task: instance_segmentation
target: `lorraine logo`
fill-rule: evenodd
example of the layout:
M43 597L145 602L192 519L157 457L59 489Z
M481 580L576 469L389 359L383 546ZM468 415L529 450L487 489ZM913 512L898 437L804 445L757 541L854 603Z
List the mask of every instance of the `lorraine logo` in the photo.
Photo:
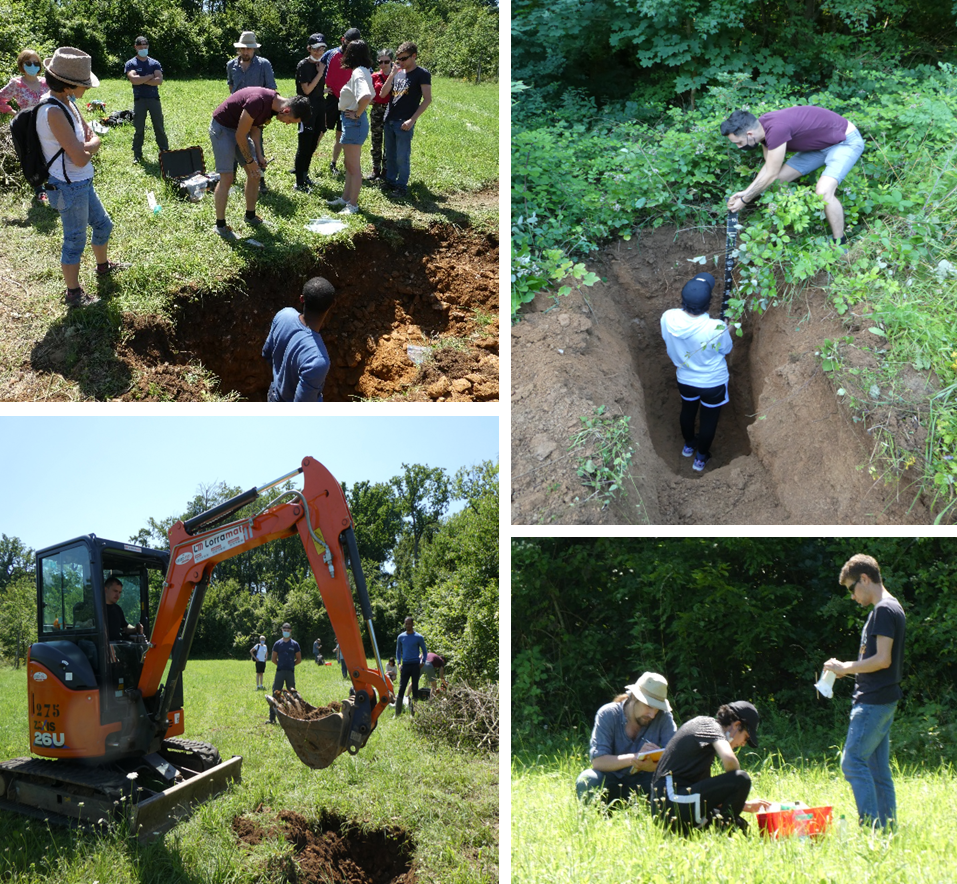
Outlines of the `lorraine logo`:
M242 524L210 535L199 540L193 544L192 551L194 562L199 563L229 549L239 546L246 541L246 529Z
M38 671L33 674L33 679L38 682L46 681L47 676L44 672Z

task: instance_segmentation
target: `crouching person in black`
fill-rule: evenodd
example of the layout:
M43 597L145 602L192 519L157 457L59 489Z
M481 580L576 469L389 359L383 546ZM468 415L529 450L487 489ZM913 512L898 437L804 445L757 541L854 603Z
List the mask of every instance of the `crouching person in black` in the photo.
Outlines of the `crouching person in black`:
M769 806L770 802L763 799L748 800L752 782L749 774L741 769L734 751L746 743L757 749L758 712L752 704L743 700L720 706L715 718L700 715L682 725L668 743L657 767L653 784L654 814L673 830L686 833L695 828L702 829L713 823L729 828L733 826L747 833L748 823L740 817L742 812L754 813ZM726 772L711 777L712 762L717 757Z

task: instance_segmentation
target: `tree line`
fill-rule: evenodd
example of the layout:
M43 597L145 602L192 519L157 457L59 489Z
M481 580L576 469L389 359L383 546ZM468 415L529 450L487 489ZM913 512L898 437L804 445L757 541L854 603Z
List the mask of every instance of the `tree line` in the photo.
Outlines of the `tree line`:
M394 654L394 641L406 616L413 615L431 650L444 654L454 675L474 681L496 681L498 676L498 464L488 461L449 475L444 469L404 463L401 474L384 483L358 482L343 488L353 515L359 555L367 582L382 660ZM280 637L280 624L289 621L305 655L310 655L314 638L321 638L325 655L330 658L336 638L298 535L252 549L219 564L213 572L193 646L196 656L244 658L261 633L270 645ZM37 636L34 554L17 537L0 537L0 657L12 660L19 644L20 655ZM221 483L201 487L180 513L150 520L128 540L153 549L168 549L167 531L173 523L199 514L240 493L242 489ZM230 519L249 517L265 508L291 485L264 493L255 503L238 511ZM151 584L150 611L155 611L162 589L162 575L156 575ZM462 502L460 510L449 515L451 505Z
M868 71L892 72L903 67L931 66L954 60L954 44L957 33L957 7L939 0L873 0L802 0L587 0L514 0L512 28L512 78L534 87L534 92L521 100L547 110L548 106L577 106L585 123L590 98L634 101L638 106L674 103L693 108L698 91L729 75L753 77L757 90L795 84L807 89L833 88Z
M412 0L408 3L395 0L334 0L320 4L310 0L275 0L269 3L255 3L250 0L130 0L62 0L40 3L23 0L0 0L0 64L7 75L16 73L15 58L27 46L48 57L56 46L71 45L90 53L98 77L123 77L123 63L134 55L133 42L140 33L151 39L150 53L162 63L167 77L224 76L225 62L236 53L232 46L243 30L254 30L262 47L260 53L271 61L278 77L293 77L297 62L305 56L305 41L311 33L324 33L330 48L338 47L341 35L351 27L358 27L374 52L410 40L418 45L420 63L438 76L474 79L479 69L483 78L498 76L498 3L485 0Z

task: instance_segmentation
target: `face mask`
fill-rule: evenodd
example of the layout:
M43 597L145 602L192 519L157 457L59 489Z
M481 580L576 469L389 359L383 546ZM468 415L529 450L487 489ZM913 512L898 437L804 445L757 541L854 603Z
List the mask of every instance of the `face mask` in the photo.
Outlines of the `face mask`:
M148 54L148 48L138 48L137 51L138 56L142 58L146 58Z
M40 65L36 64L25 64L24 69L26 73L32 76L36 76L40 70Z
M729 743L732 739L732 733L730 730L725 732L725 738Z
M290 638L291 634L291 632L287 631L283 631L283 637L286 638Z

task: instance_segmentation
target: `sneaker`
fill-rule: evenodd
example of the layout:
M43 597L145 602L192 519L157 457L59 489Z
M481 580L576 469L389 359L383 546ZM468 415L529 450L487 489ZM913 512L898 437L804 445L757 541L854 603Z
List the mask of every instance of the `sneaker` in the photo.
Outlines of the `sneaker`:
M298 184L293 186L293 191L305 194L311 194L312 190L310 186L305 184L300 185Z
M108 261L104 267L97 266L96 272L98 276L107 276L117 272L129 269L133 264L126 262L120 262Z
M330 208L339 207L343 207L347 205L347 201L340 197L332 200L327 200L327 204Z
M359 213L359 206L350 204L347 203L342 210L337 213L340 215L351 215Z
M237 239L236 235L230 226L227 225L222 227L217 225L213 228L215 233L225 240L232 241Z
M135 165L142 165L144 161L143 157L141 156L134 156L131 162Z
M308 176L306 176L305 181L306 186L311 188L317 186L315 182Z
M82 287L74 290L67 289L65 293L64 300L68 307L82 307L91 305L97 303L100 299L95 295L87 293Z
M254 227L258 227L264 223L262 218L258 216L254 216L251 218L247 216L243 218L247 225Z
M694 454L695 450L694 445L685 445L682 450L682 457L690 457Z
M706 457L700 454L696 454L693 463L692 468L694 471L701 472L705 469L706 464L710 459L710 457Z
M381 176L379 170L372 170L374 171L364 176L364 180L371 181L378 180Z

